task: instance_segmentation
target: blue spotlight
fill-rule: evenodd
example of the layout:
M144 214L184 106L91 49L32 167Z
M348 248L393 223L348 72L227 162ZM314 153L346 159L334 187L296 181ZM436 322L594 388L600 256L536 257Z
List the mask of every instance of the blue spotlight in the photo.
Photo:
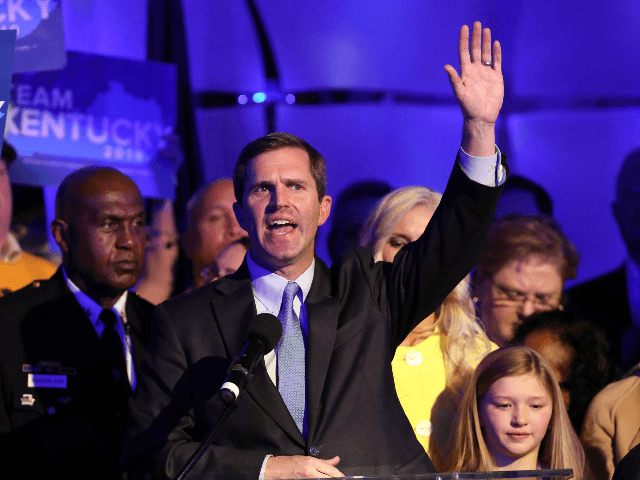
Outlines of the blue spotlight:
M261 103L265 102L266 98L266 94L263 92L256 92L252 97L253 101L256 103Z

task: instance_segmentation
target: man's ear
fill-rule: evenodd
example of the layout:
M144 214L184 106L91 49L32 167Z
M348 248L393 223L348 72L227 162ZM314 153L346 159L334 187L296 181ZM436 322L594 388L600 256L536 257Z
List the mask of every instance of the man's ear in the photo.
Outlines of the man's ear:
M244 216L242 211L242 207L238 202L234 202L233 207L234 213L238 222L242 229L248 232L248 230L246 227L244 220Z
M69 249L69 227L67 223L63 220L57 218L52 221L51 228L52 234L56 242L60 248L63 253L68 253Z
M327 220L331 211L332 199L329 195L325 195L320 202L320 213L318 221L318 226L323 225Z

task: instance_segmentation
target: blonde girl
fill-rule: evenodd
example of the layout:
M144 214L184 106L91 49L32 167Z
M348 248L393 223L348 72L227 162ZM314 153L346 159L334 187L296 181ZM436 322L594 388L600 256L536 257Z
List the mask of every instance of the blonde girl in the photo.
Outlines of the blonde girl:
M474 471L555 469L572 468L576 479L582 479L585 475L585 456L580 443L571 425L563 400L561 391L551 366L537 351L525 346L513 346L502 348L487 355L479 364L473 376L462 403L451 463L448 470L465 472Z

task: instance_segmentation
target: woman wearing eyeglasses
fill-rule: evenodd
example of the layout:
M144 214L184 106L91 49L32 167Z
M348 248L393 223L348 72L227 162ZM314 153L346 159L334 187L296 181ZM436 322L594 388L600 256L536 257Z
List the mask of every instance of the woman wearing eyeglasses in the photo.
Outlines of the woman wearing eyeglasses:
M488 236L485 250L474 276L475 292L475 299L481 321L485 326L489 338L499 346L507 345L513 338L517 328L525 318L537 312L561 308L562 293L565 281L576 277L576 271L579 260L576 248L562 232L558 224L552 218L542 215L530 216L510 215L498 221Z

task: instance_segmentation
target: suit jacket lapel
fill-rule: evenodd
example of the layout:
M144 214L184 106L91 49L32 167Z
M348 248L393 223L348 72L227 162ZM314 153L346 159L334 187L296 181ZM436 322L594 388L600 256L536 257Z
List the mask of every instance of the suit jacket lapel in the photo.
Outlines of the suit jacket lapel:
M145 348L150 339L150 321L153 311L153 307L142 301L133 291L128 292L126 307L126 317L127 323L130 328L130 336L133 352L133 358L136 371L141 363Z
M308 421L310 438L312 434L314 426L318 424L319 404L325 382L334 344L338 319L339 306L337 297L331 297L330 271L323 261L316 257L316 264L313 283L306 301L306 306L309 331L306 372Z
M248 268L245 261L236 273L228 276L216 285L216 290L221 294L210 303L228 356L233 361L240 354L244 344L244 335L252 318L256 316L256 308ZM255 368L252 378L247 385L245 394L249 395L264 412L290 436L304 446L305 440L297 427L276 387L270 379L263 359Z

